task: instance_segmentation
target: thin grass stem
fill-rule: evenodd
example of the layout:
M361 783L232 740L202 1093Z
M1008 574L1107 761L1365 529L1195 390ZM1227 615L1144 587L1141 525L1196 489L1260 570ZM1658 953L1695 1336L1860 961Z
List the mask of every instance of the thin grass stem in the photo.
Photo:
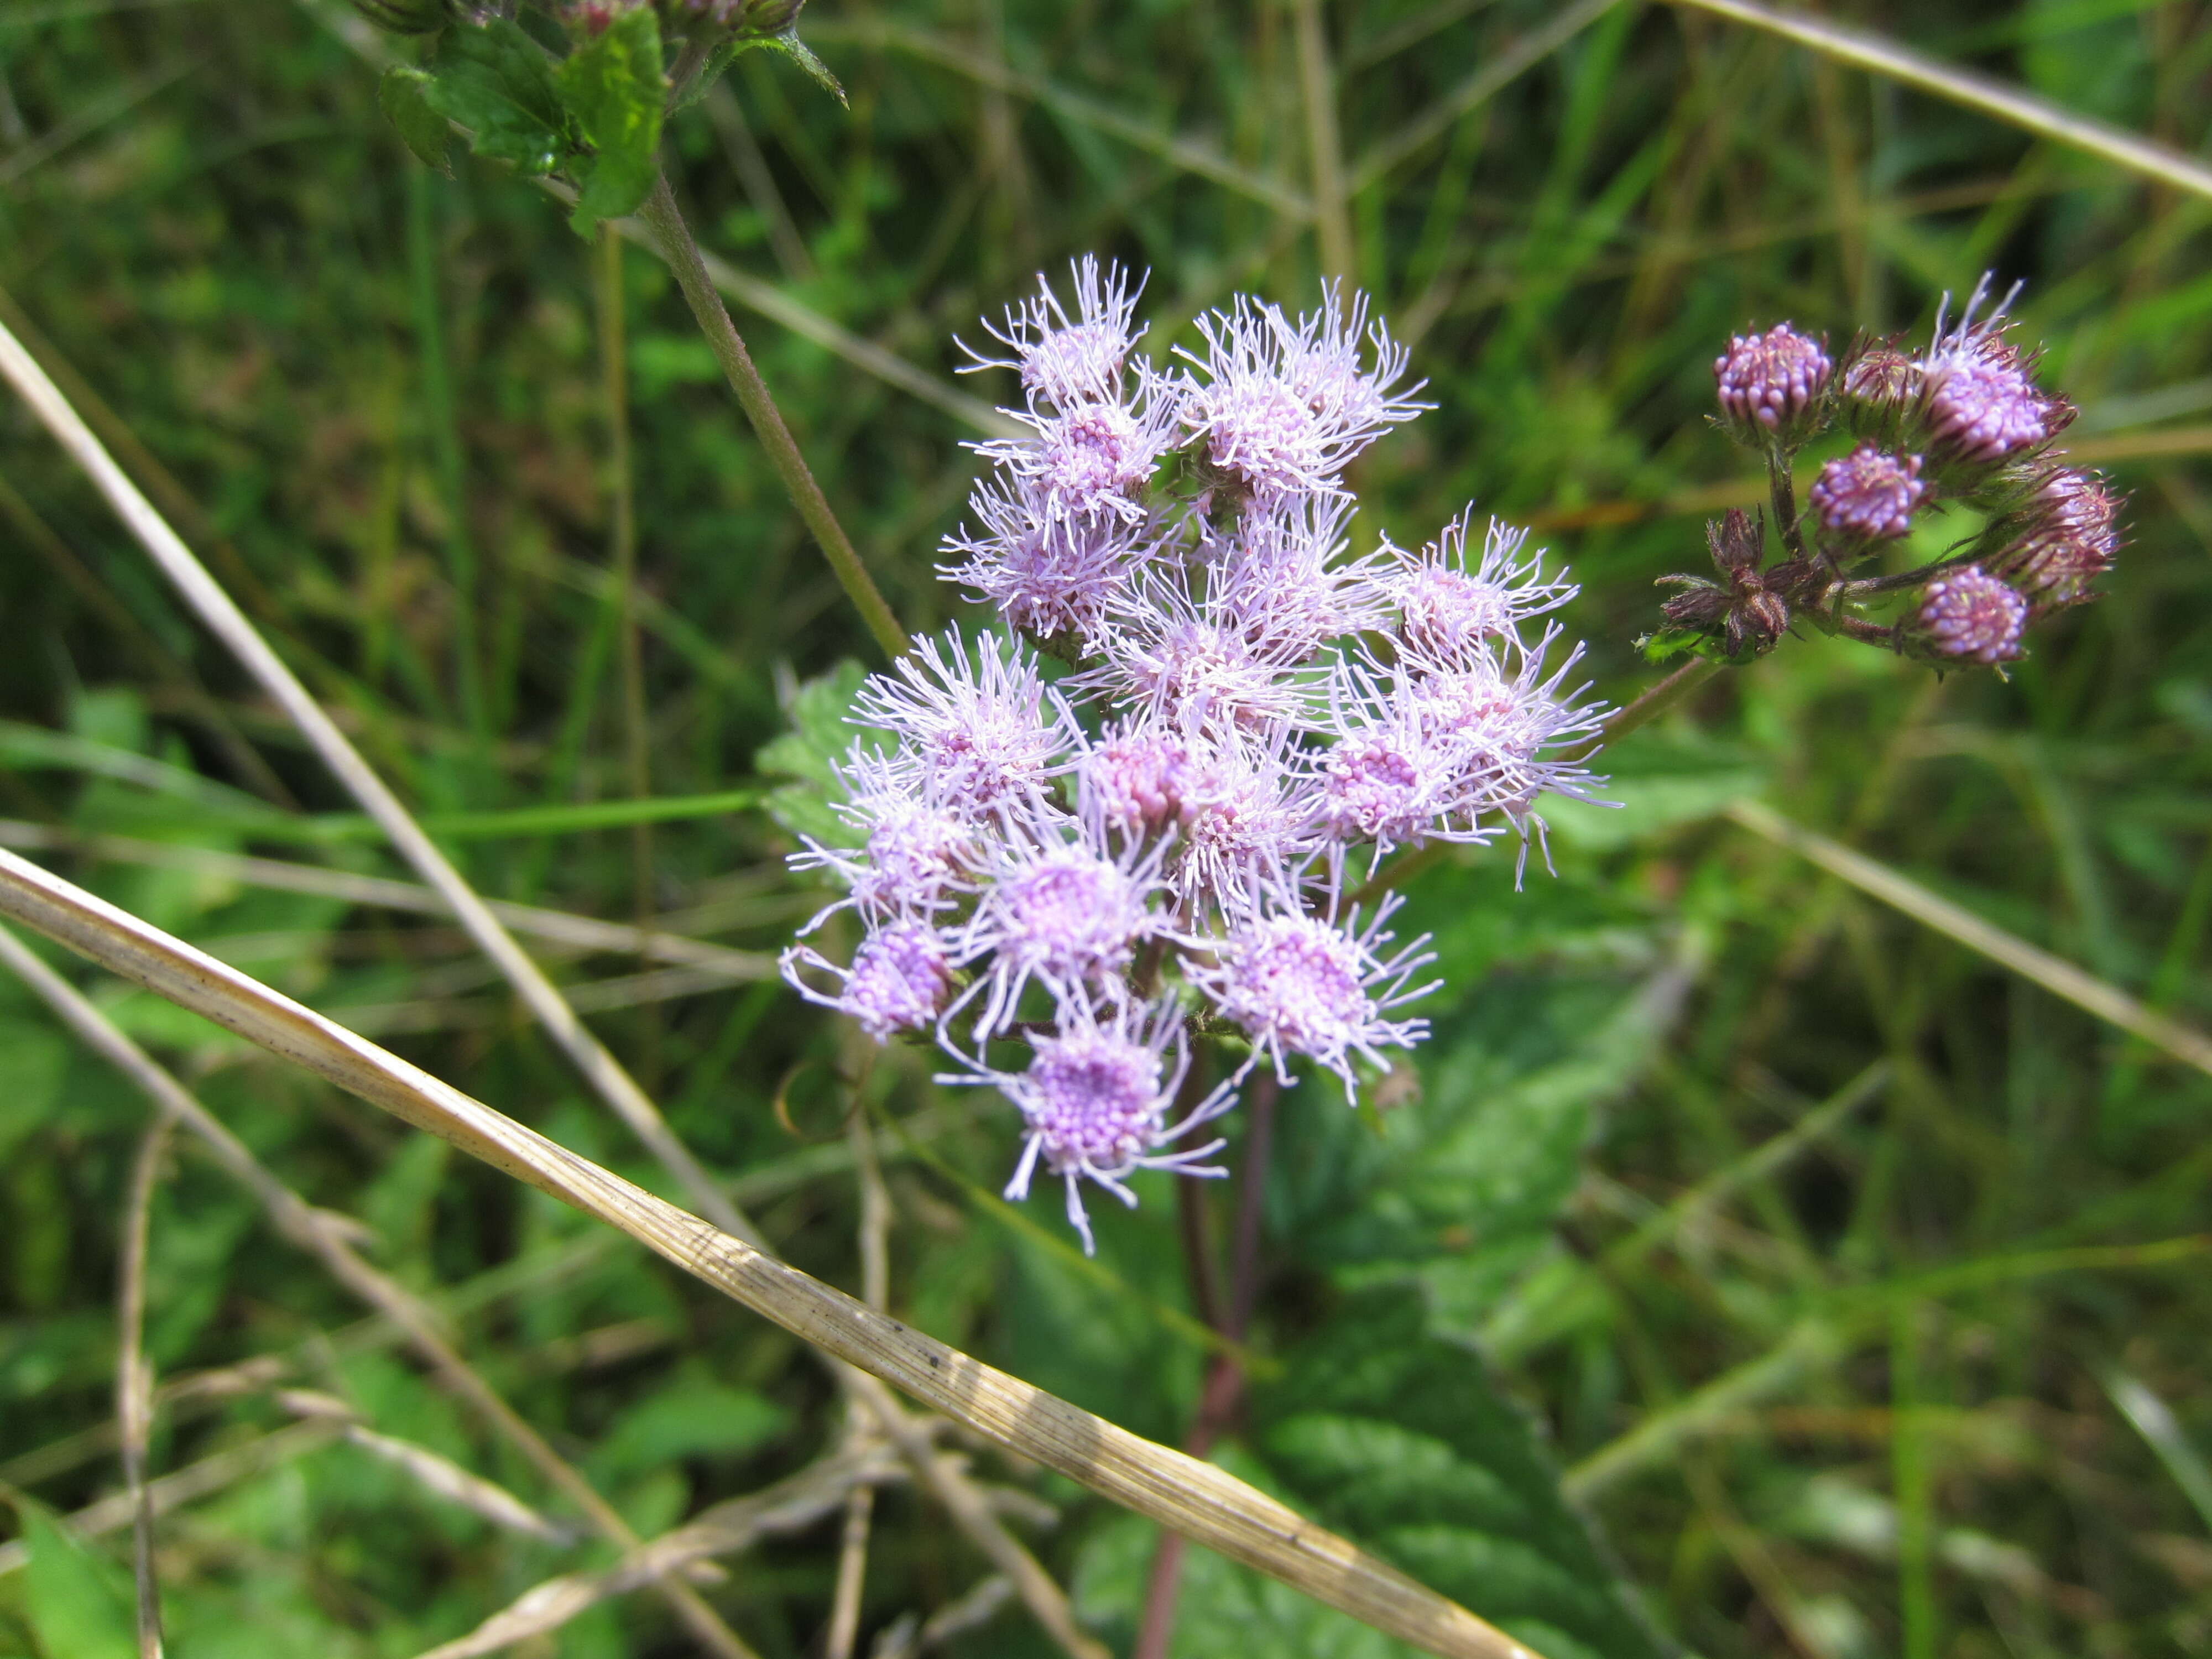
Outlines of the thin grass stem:
M142 1137L129 1180L119 1254L118 1297L118 1346L116 1388L118 1435L126 1492L132 1510L135 1632L140 1659L161 1659L163 1642L159 1581L154 1561L153 1510L146 1483L154 1379L143 1347L146 1268L152 1203L175 1113L163 1109Z
M76 463L83 469L198 615L273 698L410 864L440 896L586 1079L718 1227L750 1240L757 1232L668 1127L650 1099L590 1030L399 800L122 470L13 334L0 325L0 369Z
M2074 964L2004 930L1871 859L1790 821L1761 803L1742 799L1727 808L1729 820L1800 855L1870 896L2124 1031L2141 1038L2181 1062L2212 1076L2212 1037L2147 1006L2132 996Z
M742 408L792 501L880 649L891 659L904 654L908 639L876 586L815 479L720 296L665 177L661 176L639 216L659 240L665 259Z
M2212 199L2212 169L2178 150L2087 116L1984 75L1945 64L1880 36L1802 13L1783 12L1748 0L1672 0L1674 3L1712 14L1785 38L1826 57L1999 118L2037 136L2206 199Z
M1319 0L1295 0L1294 11L1300 90L1309 149L1318 251L1323 277L1348 283L1353 280L1354 252L1336 102L1336 84Z

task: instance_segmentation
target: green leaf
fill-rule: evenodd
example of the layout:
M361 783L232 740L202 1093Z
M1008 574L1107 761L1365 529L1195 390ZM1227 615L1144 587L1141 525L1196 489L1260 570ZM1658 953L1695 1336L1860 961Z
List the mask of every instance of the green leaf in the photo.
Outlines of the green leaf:
M769 794L766 806L777 823L791 832L834 844L849 840L851 830L830 809L831 802L844 799L832 764L845 757L857 735L847 715L868 672L859 663L846 659L825 675L801 684L787 711L793 729L763 746L756 755L756 769L764 775L793 781Z
M685 1458L738 1455L754 1450L784 1432L790 1422L788 1412L757 1394L723 1385L695 1375L679 1380L633 1407L619 1418L591 1457L594 1470L613 1477L654 1469Z
M15 1500L30 1557L26 1583L28 1618L45 1659L136 1659L137 1650L132 1603L117 1573L66 1532L46 1508L20 1496Z
M1583 1521L1565 1500L1557 1470L1527 1413L1493 1387L1477 1353L1430 1333L1419 1291L1403 1283L1358 1294L1290 1357L1283 1375L1253 1389L1251 1444L1291 1501L1553 1659L1658 1659L1668 1647L1648 1627Z
M432 77L421 70L395 65L385 70L379 88L379 104L411 153L429 167L450 178L451 167L448 154L450 131L447 118L432 107L427 95Z
M500 19L483 26L450 29L441 45L434 72L422 90L430 109L469 129L475 153L509 162L526 175L550 173L572 152L571 135L550 63L536 42L513 21Z
M1539 810L1563 845L1604 851L1654 837L1682 824L1717 817L1736 798L1761 792L1770 778L1756 756L1743 749L1701 738L1677 739L1647 728L1607 749L1596 764L1609 775L1601 798L1610 805L1565 798L1544 800Z
M674 107L679 111L696 103L742 54L750 50L767 49L788 57L842 105L849 104L844 89L823 62L799 40L793 29L773 35L738 34L714 47L699 73L694 77Z
M1552 1222L1574 1186L1598 1105L1626 1087L1653 1054L1679 979L1663 967L1641 988L1610 975L1493 975L1460 1015L1440 1015L1435 1055L1423 1066L1420 1097L1385 1111L1379 1135L1336 1103L1318 1099L1285 1116L1283 1150L1275 1167L1275 1228L1309 1261L1351 1287L1411 1275L1423 1282L1444 1325L1470 1334L1552 1243ZM1446 933L1444 969L1456 984L1474 981L1456 970Z
M60 1100L62 1081L69 1064L71 1049L68 1041L50 1027L10 1020L0 1024L0 1156L51 1118Z
M623 12L599 33L575 49L556 72L561 99L592 153L578 166L580 192L570 223L584 234L599 219L625 216L641 205L656 177L662 121L669 89L657 19L648 8Z

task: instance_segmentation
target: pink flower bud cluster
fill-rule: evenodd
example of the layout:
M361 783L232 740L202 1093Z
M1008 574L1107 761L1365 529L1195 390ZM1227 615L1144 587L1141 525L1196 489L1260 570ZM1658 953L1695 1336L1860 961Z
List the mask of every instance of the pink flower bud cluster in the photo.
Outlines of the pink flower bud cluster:
M1546 618L1577 592L1502 525L1477 534L1463 514L1423 548L1352 554L1346 465L1386 430L1420 413L1400 349L1358 296L1328 289L1318 310L1297 317L1246 296L1196 322L1200 345L1164 368L1138 351L1134 286L1120 269L1084 259L1066 300L1047 285L989 331L1004 353L975 359L1019 376L1023 436L978 446L990 463L945 571L994 608L995 627L927 640L863 688L849 716L864 732L838 769L851 845L808 845L793 864L830 872L847 891L805 931L849 912L863 935L847 967L801 943L785 953L786 976L809 998L850 1014L872 1038L923 1034L954 1059L942 1082L994 1086L1021 1112L1024 1136L1008 1196L1024 1196L1040 1169L1064 1184L1071 1221L1091 1247L1085 1182L1133 1205L1128 1176L1145 1167L1206 1176L1220 1140L1199 1135L1262 1061L1286 1083L1299 1056L1334 1073L1355 1097L1362 1072L1424 1038L1427 1022L1399 1011L1425 992L1425 936L1399 945L1389 927L1396 898L1369 909L1350 898L1394 848L1431 842L1542 837L1542 796L1589 797L1596 782L1581 763L1603 714L1567 683L1580 655ZM1210 1091L1191 1085L1194 1028L1241 1036L1247 1057Z

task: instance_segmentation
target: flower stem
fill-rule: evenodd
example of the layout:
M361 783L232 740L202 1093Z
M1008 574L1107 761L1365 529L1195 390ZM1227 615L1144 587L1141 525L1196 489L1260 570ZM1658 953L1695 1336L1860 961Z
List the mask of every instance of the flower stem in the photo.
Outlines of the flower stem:
M665 258L743 410L802 519L823 550L841 586L859 611L872 637L888 657L896 659L906 651L908 638L876 587L805 462L708 273L700 252L664 174L656 183L638 216L661 243Z
M1272 1070L1257 1073L1248 1097L1248 1119L1232 1243L1231 1279L1224 1310L1209 1316L1224 1336L1241 1343L1255 1309L1260 1278L1260 1230L1279 1084ZM1165 1659L1172 1633L1187 1540L1178 1533L1163 1532L1148 1572L1139 1630L1132 1659ZM1211 1364L1184 1449L1193 1456L1204 1457L1230 1427L1240 1404L1247 1376L1233 1354L1221 1354ZM1211 1255L1191 1261L1194 1285L1211 1285L1215 1277ZM1184 1231L1186 1249L1206 1248L1203 1226ZM1195 1181L1179 1183L1179 1189L1200 1188Z
M1717 675L1725 665L1711 659L1700 657L1686 663L1613 714L1578 759L1590 757L1666 712Z

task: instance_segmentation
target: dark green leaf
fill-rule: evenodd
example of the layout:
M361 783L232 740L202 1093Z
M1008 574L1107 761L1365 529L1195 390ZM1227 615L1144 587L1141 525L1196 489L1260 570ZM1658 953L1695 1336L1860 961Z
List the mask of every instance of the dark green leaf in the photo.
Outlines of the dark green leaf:
M1276 1166L1278 1228L1304 1259L1350 1285L1411 1274L1419 1277L1449 1328L1471 1333L1550 1243L1553 1220L1574 1185L1596 1106L1624 1087L1653 1052L1678 979L1665 967L1638 989L1613 975L1497 975L1476 992L1464 1014L1441 1016L1435 1056L1423 1064L1421 1097L1386 1111L1379 1135L1335 1104L1318 1098L1285 1115L1285 1145ZM1445 932L1438 941L1451 982L1474 985L1480 962Z
M794 781L770 794L766 806L777 823L792 832L836 843L850 840L850 830L830 809L830 802L843 799L831 764L847 754L858 733L846 718L867 672L858 663L847 659L824 675L801 685L787 712L793 729L763 746L756 756L756 768L761 774Z
M754 49L769 49L789 57L843 106L848 102L845 90L821 59L799 40L794 30L771 35L737 35L713 49L701 71L692 78L675 107L680 110L696 103L743 53Z
M441 173L452 176L448 154L450 131L447 118L430 106L426 94L432 78L422 70L397 66L386 70L380 84L379 98L381 108L412 154Z
M612 1477L648 1472L684 1458L734 1455L748 1453L781 1435L789 1425L789 1413L757 1394L728 1387L701 1376L684 1377L627 1411L615 1424L592 1455L593 1468Z
M1553 1659L1656 1659L1668 1647L1644 1622L1583 1521L1565 1501L1556 1469L1528 1415L1494 1389L1477 1353L1429 1333L1421 1295L1404 1284L1363 1292L1342 1308L1315 1337L1292 1353L1280 1378L1254 1387L1252 1444L1292 1502Z
M628 215L641 204L656 177L661 125L668 93L657 19L649 9L622 12L602 32L575 49L556 72L561 98L592 153L578 166L580 193L570 222L585 233L599 219Z
M541 48L516 23L501 18L483 27L458 27L449 32L441 46L435 72L422 89L428 107L468 129L475 153L508 162L527 175L553 172L571 152L570 134L552 69Z

